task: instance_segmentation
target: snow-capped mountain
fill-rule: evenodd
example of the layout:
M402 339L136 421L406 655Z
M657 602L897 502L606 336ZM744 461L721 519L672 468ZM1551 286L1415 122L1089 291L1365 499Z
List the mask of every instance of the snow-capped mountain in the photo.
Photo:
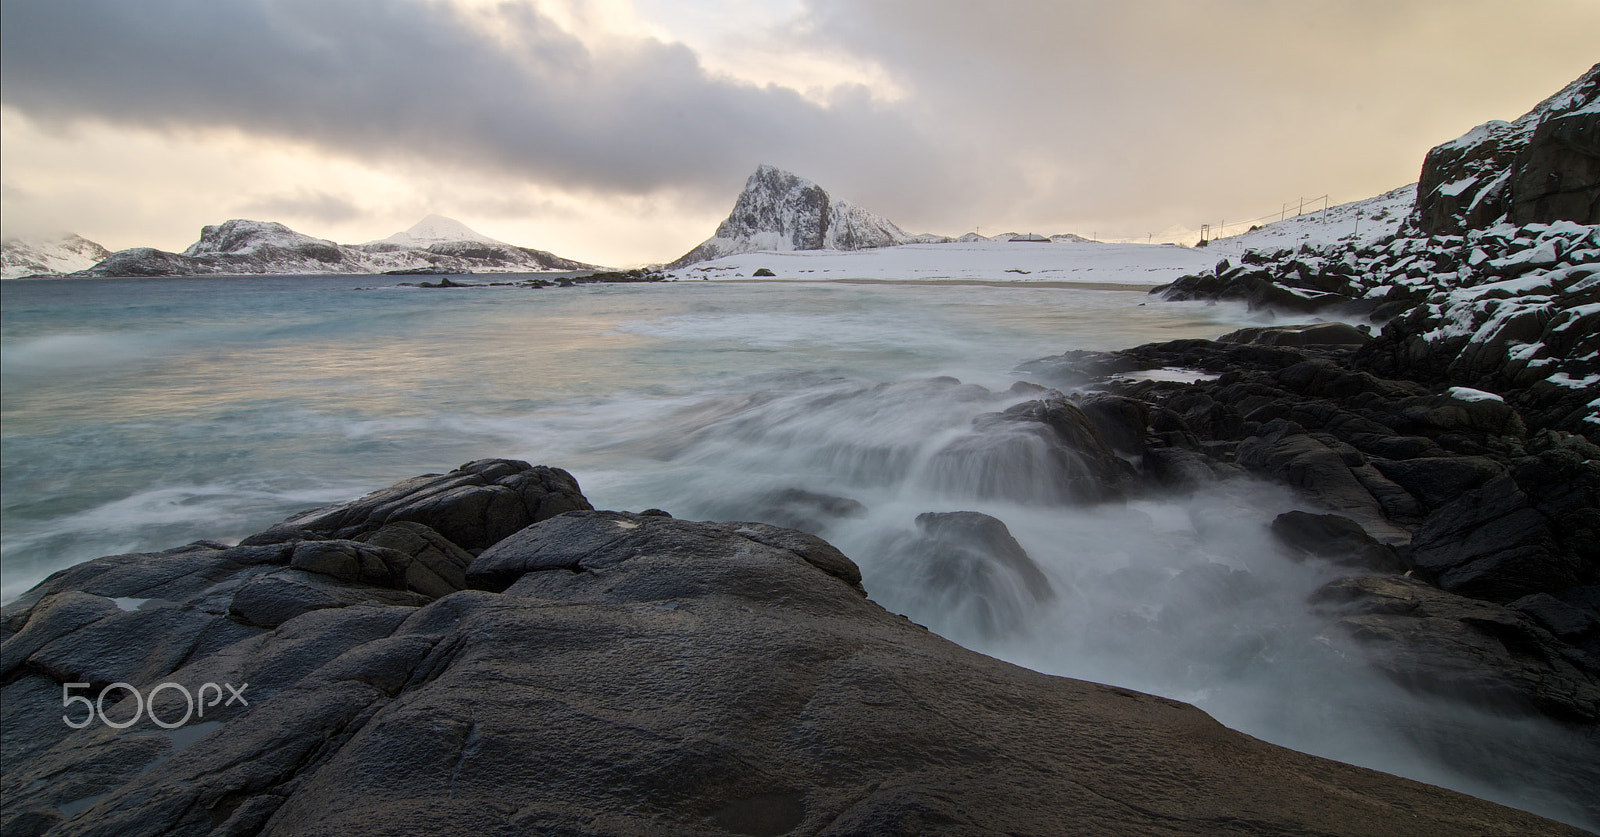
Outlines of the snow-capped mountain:
M110 251L97 243L72 233L64 233L56 236L33 238L15 237L0 243L0 278L13 278L23 276L65 274L89 268L110 255Z
M236 275L249 274L365 274L399 270L428 270L453 273L488 272L524 272L586 270L595 267L538 250L514 246L482 235L453 220L430 215L408 230L365 245L342 245L303 234L278 223L238 219L204 227L200 239L178 255L145 247L116 252L80 273L89 276Z
M595 266L559 257L546 251L516 246L479 233L456 220L431 213L409 229L379 240L359 245L359 249L369 254L408 253L429 255L416 256L428 261L430 266L436 266L451 258L473 263L475 270L530 272L552 270L564 271L589 269Z
M378 240L359 245L364 249L382 249L388 247L399 249L426 249L434 245L467 242L488 244L509 247L513 246L476 232L459 221L435 214L430 214L408 229Z
M340 246L331 240L319 239L297 232L280 223L236 219L217 225L209 225L202 228L201 238L181 254L191 258L256 255L268 251L298 252L307 249L336 249Z
M718 226L715 235L669 265L670 269L730 255L761 251L834 250L859 250L941 239L910 235L885 218L832 195L814 182L769 165L761 165L748 179L729 216Z

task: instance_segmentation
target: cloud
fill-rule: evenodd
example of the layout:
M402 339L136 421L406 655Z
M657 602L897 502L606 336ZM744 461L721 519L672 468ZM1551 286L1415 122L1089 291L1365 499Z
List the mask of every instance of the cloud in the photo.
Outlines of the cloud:
M1513 118L1587 69L1592 56L1592 33L1600 30L1600 7L1587 0L1535 0L1508 15L1504 4L1487 0L1339 0L1317 4L1246 0L1149 0L1121 3L1064 0L978 4L949 0L808 0L806 20L811 37L888 68L923 118L919 131L937 131L996 187L982 193L979 218L1011 212L1018 216L1148 224L1162 212L1171 220L1216 221L1216 213L1260 215L1287 200L1330 192L1340 201L1365 197L1414 179L1426 149L1492 118Z
M467 165L573 190L638 194L664 189L721 189L765 159L802 168L843 148L857 149L875 164L909 172L938 155L899 115L864 96L821 105L783 87L759 87L707 75L689 48L652 39L623 40L601 55L530 5L509 3L470 13L445 4L391 0L242 0L217 4L182 0L7 0L0 13L0 98L36 120L60 124L91 120L168 130L223 129L308 142L335 153ZM485 15L496 37L484 37Z
M261 217L299 221L306 220L325 226L337 224L360 217L362 209L349 200L326 192L301 189L297 191L258 197L244 204L242 210L252 218Z

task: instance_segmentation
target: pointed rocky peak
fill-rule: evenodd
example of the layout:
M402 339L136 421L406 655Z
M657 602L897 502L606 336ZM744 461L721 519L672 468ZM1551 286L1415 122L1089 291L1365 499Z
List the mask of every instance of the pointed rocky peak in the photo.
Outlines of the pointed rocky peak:
M713 237L669 265L674 268L729 255L765 250L786 251L827 249L848 250L866 249L908 243L915 239L887 219L833 196L811 180L767 164L761 164L747 180L728 217L718 227Z

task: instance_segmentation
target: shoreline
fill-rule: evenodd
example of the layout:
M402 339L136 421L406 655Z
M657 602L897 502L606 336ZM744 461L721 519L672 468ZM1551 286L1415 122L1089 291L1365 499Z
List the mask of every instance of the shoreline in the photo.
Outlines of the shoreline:
M1147 293L1166 284L1145 284L1050 280L1031 281L1027 280L935 279L885 279L863 278L806 279L771 278L734 278L736 279L676 280L671 281L757 284L755 283L889 285L1003 287L1010 288L1024 287L1091 290L1123 291Z

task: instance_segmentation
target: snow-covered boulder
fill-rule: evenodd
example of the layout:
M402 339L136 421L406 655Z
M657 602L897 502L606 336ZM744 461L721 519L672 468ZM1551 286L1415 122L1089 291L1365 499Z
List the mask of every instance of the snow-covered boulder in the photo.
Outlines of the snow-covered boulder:
M1419 183L1415 218L1422 232L1456 236L1470 229L1483 229L1506 219L1518 225L1566 220L1600 225L1600 68L1600 64L1513 122L1492 121L1430 150L1424 162Z

